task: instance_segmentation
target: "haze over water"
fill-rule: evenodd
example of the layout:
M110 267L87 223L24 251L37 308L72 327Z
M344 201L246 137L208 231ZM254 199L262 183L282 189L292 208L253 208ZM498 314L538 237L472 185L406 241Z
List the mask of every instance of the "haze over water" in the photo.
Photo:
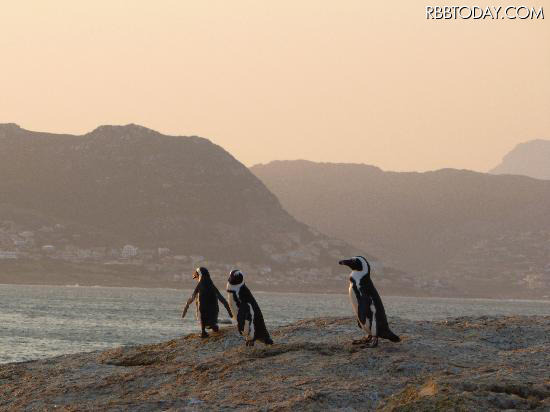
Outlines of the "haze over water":
M183 303L190 294L190 290L120 288L0 285L0 363L23 361L85 351L93 351L122 345L150 343L176 338L198 330L193 311L182 321L180 316ZM414 320L428 320L459 316L508 315L550 315L550 301L532 301L395 297L388 296L383 298L389 317L401 317ZM268 324L271 328L305 318L328 316L349 316L352 323L351 312L347 294L281 294L255 292ZM220 319L228 319L222 307Z

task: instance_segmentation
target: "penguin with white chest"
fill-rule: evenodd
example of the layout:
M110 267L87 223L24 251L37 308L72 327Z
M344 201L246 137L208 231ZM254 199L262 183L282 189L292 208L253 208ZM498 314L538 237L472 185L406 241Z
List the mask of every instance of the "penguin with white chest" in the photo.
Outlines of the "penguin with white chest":
M371 279L371 269L367 260L361 256L357 256L352 258L340 261L338 264L348 266L352 271L350 277L349 296L355 313L357 317L358 326L368 335L364 338L353 342L355 344L365 344L369 347L377 347L379 338L387 339L393 342L399 342L401 339L390 330L382 301Z
M227 288L229 305L233 314L233 318L237 323L239 333L245 337L246 341L246 346L253 346L257 339L267 345L274 344L266 327L262 313L259 306L254 297L244 282L244 274L239 270L232 270L228 279Z

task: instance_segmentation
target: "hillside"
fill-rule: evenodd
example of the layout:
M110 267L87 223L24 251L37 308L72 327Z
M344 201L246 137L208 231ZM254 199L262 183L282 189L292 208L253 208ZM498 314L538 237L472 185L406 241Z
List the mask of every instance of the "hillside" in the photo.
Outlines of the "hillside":
M0 411L81 410L236 410L258 411L333 410L431 411L436 410L548 410L550 406L550 382L548 378L548 362L550 317L495 317L461 318L430 322L390 319L393 329L403 337L400 343L381 342L378 348L368 349L350 343L361 334L351 318L329 318L309 319L275 329L272 333L275 344L269 348L260 344L247 348L233 326L224 328L204 341L194 334L158 344L117 348L108 351L68 355L37 361L0 365Z
M191 268L199 263L207 264L225 277L230 267L237 264L262 281L293 277L298 284L319 281L311 275L331 280L338 270L337 259L358 252L341 241L332 239L312 230L288 214L273 194L248 169L220 147L203 138L166 136L141 126L102 126L83 136L63 135L27 131L14 124L0 124L0 282L14 270L2 270L2 265L24 261L36 266L44 260L84 266L110 264L110 271L118 264L135 264L134 269L165 285L185 273L187 280ZM91 276L85 284L96 284ZM24 273L20 273L21 282L26 283Z
M448 169L423 173L406 173L386 172L372 166L357 164L332 164L303 161L279 161L256 166L251 169L281 201L283 207L300 220L328 234L342 239L380 258L384 263L426 280L442 282L443 289L451 288L463 295L524 298L550 296L550 181L543 181L521 176L498 176L461 170Z
M48 217L53 216L63 221L88 226L117 237L124 242L132 242L147 246L167 246L179 253L202 254L206 249L216 256L260 259L264 258L258 235L267 230L276 234L295 232L297 236L311 239L306 227L298 223L283 210L274 196L241 164L221 148L200 137L168 137L139 126L103 126L84 136L56 135L30 132L13 128L11 133L0 133L0 189L4 195L4 202L18 208L35 210ZM269 240L276 243L276 235Z
M539 179L543 179L550 180L550 140L538 139L519 144L510 152L504 157L501 163L490 171L490 173L497 174L508 174L523 175Z

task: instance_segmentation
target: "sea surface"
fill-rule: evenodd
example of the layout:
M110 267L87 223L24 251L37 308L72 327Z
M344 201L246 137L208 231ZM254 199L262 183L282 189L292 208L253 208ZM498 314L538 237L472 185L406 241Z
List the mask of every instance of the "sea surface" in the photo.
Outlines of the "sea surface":
M180 316L183 304L190 295L190 290L126 288L54 286L0 285L0 363L23 361L85 351L91 351L123 345L149 343L172 339L198 330L193 306L183 321ZM550 301L500 300L395 297L387 296L382 298L389 317L396 316L413 320L429 320L460 316L503 315L550 315ZM289 294L256 292L255 296L259 303L268 324L272 327L293 322L300 319L323 316L351 316L351 310L347 295L327 294ZM228 319L225 311L221 305L221 319Z

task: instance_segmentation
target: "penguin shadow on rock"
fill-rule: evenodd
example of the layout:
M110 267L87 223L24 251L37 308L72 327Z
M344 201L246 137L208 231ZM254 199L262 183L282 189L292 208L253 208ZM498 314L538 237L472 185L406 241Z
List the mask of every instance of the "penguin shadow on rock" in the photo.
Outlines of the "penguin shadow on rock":
M239 270L232 270L229 276L227 286L228 299L233 317L237 324L239 333L245 338L246 346L253 346L255 341L257 340L267 345L272 345L273 343L266 326L264 320L260 307L249 289L244 282L244 274Z
M382 301L371 279L371 267L367 260L361 256L357 256L352 258L340 261L339 264L349 267L352 271L350 275L349 297L354 311L356 315L358 327L365 332L366 336L361 339L353 341L353 344L359 344L373 348L377 346L379 338L387 339L393 342L399 342L401 339L390 330Z
M230 317L234 317L227 302L216 287L213 282L207 269L203 267L198 267L193 274L193 279L199 281L194 291L188 300L182 313L182 318L185 317L190 305L194 302L196 303L196 316L201 328L201 338L208 338L207 328L215 332L219 331L218 321L219 309L218 299L224 305Z

